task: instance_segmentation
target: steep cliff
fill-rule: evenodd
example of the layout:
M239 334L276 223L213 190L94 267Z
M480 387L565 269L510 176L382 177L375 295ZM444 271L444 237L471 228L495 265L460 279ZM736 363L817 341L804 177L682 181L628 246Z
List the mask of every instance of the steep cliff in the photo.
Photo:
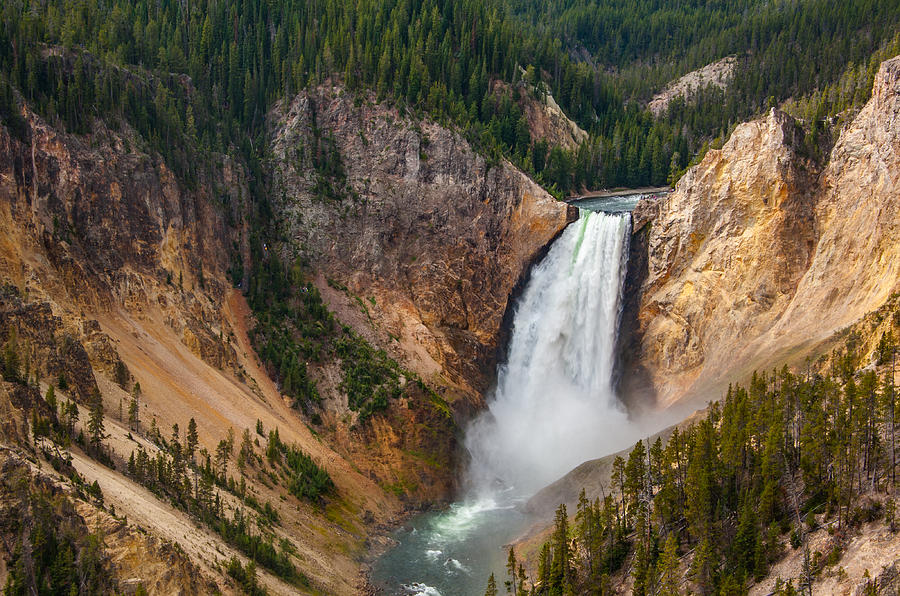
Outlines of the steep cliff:
M721 150L712 151L679 181L674 192L657 204L640 206L650 223L637 231L635 262L629 286L638 292L639 304L633 303L636 326L624 340L626 371L623 387L631 396L650 395L664 406L685 398L695 402L716 397L725 384L759 368L812 354L833 334L883 304L896 289L900 275L898 264L897 206L900 199L900 75L900 57L884 62L876 77L872 99L840 136L823 170L805 158L797 126L790 117L774 109L763 119L738 126Z
M488 163L457 133L434 122L406 115L367 96L354 96L340 87L323 86L298 95L292 102L279 104L270 115L270 189L280 242L268 247L288 263L296 263L309 271L326 303L344 325L399 363L402 375L392 398L382 402L376 415L361 425L361 407L349 400L346 357L337 354L305 365L326 400L312 406L326 440L388 490L412 505L443 500L456 489L459 425L483 404L503 341L504 320L510 297L526 275L529 265L577 213L557 201L508 162Z
M273 192L286 241L284 249L290 261L299 256L324 276L346 286L352 294L363 297L371 329L363 330L430 382L454 385L466 394L477 395L487 388L493 373L503 318L510 294L535 256L578 214L557 201L508 162L488 163L457 133L428 120L418 121L367 97L355 98L338 87L321 87L279 106L271 116ZM343 165L342 173L330 176L317 170L315 151L334 151ZM334 197L321 190L325 184L335 188Z
M708 87L727 88L738 62L736 56L729 56L690 72L671 82L650 100L647 107L655 116L659 117L665 113L670 103L677 99L683 99L687 102L691 101L696 92Z
M498 80L493 83L494 94L499 97L508 96L515 100L525 119L531 140L535 142L542 140L546 142L549 147L558 146L570 151L574 151L589 138L589 134L569 118L545 87L541 93L523 80L513 85Z
M79 321L85 311L109 312L121 309L140 312L151 306L161 309L164 319L192 350L222 365L234 362L234 352L219 340L225 330L215 305L223 299L227 286L225 276L232 240L240 237L225 222L241 218L246 184L244 170L224 156L210 157L211 168L202 171L193 191L178 181L160 157L147 154L142 138L127 127L117 133L98 121L90 136L67 135L26 110L28 139L15 138L6 128L0 128L0 219L5 232L0 242L0 276L23 294L52 303L53 315L64 318L72 337L88 336L96 329ZM54 338L39 327L34 341L46 342ZM86 398L87 387L81 387L81 396ZM53 331L62 323L53 323Z

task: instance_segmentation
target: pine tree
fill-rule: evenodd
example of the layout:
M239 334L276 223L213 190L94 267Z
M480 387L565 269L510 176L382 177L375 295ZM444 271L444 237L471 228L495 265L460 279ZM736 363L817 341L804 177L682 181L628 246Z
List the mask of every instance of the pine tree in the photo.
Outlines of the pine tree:
M191 464L195 464L195 454L198 444L198 432L196 423L193 417L189 420L186 438L186 454Z
M51 384L48 388L45 396L45 400L50 408L54 416L58 415L57 414L58 405L55 393L55 387Z
M228 442L225 438L218 443L216 451L216 458L217 466L221 471L221 477L223 481L227 480L227 467L228 459L231 453Z
M713 579L714 563L714 554L709 540L704 538L696 548L695 554L690 569L690 577L696 586L699 593L705 596L713 593L714 587Z
M129 414L129 426L132 431L136 432L140 432L139 401L141 391L139 383L135 383L132 391L132 395L128 410Z
M242 434L242 440L238 458L238 466L243 469L247 459L251 457L253 453L253 446L251 441L249 429L245 428Z
M617 506L617 517L621 516L622 522L624 525L625 497L625 489L624 485L625 479L625 461L621 456L617 455L614 459L612 468L611 479L614 484L618 486L621 507Z
M488 580L487 587L485 592L485 596L498 596L498 591L494 574L492 572Z
M679 564L679 560L677 552L678 546L678 539L673 531L667 537L662 555L659 563L661 588L660 593L669 596L677 596L681 594L678 570Z
M737 531L732 546L733 552L731 559L737 567L746 574L752 574L756 567L756 552L759 533L756 524L756 517L754 511L755 503L751 503L751 498L745 495Z
M528 593L526 589L526 585L528 581L527 575L525 569L524 564L519 563L518 575L517 592L519 596L523 596Z
M550 582L551 556L550 542L545 542L542 546L539 556L538 563L538 582L543 590L547 590L549 586Z
M122 360L118 360L115 365L114 374L115 382L123 389L127 391L127 385L130 379L130 374L126 365Z
M549 574L549 586L551 594L561 594L570 588L570 557L568 527L568 519L565 505L561 504L555 513L555 526L552 539L552 556Z
M87 423L87 427L91 448L94 454L99 454L101 451L102 442L106 435L104 433L104 410L101 395L95 394L92 400Z
M65 407L67 434L71 438L74 434L75 425L79 419L80 415L76 402L69 400Z
M513 596L517 596L517 587L516 583L517 563L514 548L510 546L508 554L508 558L506 568L509 579L505 581L506 588L508 593L512 593Z
M594 505L588 499L583 488L579 496L575 520L575 537L580 546L585 559L587 581L593 583L597 578L599 555L599 551L601 543L601 533L598 527L597 518Z

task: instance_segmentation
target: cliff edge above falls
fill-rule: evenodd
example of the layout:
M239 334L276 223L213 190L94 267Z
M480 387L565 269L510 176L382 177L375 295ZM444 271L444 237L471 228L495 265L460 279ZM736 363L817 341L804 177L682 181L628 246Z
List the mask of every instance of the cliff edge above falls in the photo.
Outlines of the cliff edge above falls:
M418 121L367 97L357 99L339 87L319 87L277 107L270 116L273 159L273 190L286 239L287 258L300 257L336 286L346 285L348 294L363 298L365 317L358 330L430 382L453 387L478 399L492 380L508 299L534 259L578 212L557 201L507 161L488 163L459 134L429 120ZM328 152L342 164L340 172L323 172L316 164L315 150Z
M650 395L662 407L683 400L695 403L717 398L723 387L757 369L803 358L840 330L883 304L897 288L900 280L900 215L900 56L883 63L875 79L872 98L840 136L823 170L803 156L800 133L792 118L774 109L763 119L739 125L721 150L712 151L680 180L672 194L658 203L639 206L649 223L636 231L629 283L633 326L625 340L625 377L622 386L627 395Z

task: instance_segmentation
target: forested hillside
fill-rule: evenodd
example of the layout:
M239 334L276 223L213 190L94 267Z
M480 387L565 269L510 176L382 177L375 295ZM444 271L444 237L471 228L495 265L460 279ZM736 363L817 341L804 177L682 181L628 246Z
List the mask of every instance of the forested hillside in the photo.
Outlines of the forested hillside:
M618 73L618 87L626 99L646 99L673 78L729 55L742 57L732 88L714 101L725 102L725 112L716 116L740 120L765 107L770 97L778 103L792 96L804 95L837 79L848 64L866 63L872 52L895 34L900 6L896 1L865 0L858 2L835 3L822 0L795 0L787 3L762 0L673 2L669 0L637 0L626 2L511 0L512 11L540 30L559 36L565 45L601 68ZM705 110L716 106L708 97Z
M87 2L14 0L3 4L0 37L0 115L15 127L15 88L39 113L56 117L71 131L87 133L94 118L129 121L189 181L202 163L196 153L240 147L251 163L259 154L265 115L274 101L332 77L342 80L350 91L367 88L413 112L424 112L460 128L487 155L506 156L559 191L625 185L662 184L678 173L705 143L728 132L730 126L776 102L807 93L838 80L849 65L862 63L896 32L900 13L896 0L876 0L837 4L823 1L714 3L633 2L622 5L605 2L470 2L414 1L270 2L255 0L216 2ZM570 116L592 135L573 153L529 141L523 113L513 100L492 95L491 80L517 81L525 79L517 94L550 92ZM703 92L697 101L673 104L667 116L656 121L636 102L681 73L730 54L745 55L728 90ZM149 80L131 74L153 74Z
M7 593L52 592L80 577L82 593L144 588L142 563L153 559L159 594L196 577L197 593L241 590L251 593L351 593L368 587L362 566L383 547L384 530L412 511L444 502L458 490L461 428L485 404L517 294L542 252L578 213L555 199L590 189L672 184L710 148L720 148L739 122L779 105L799 120L771 111L805 176L790 191L799 198L827 163L835 134L871 96L876 66L900 50L900 0L739 0L191 0L4 0L0 6L0 415L5 467L15 472L0 489ZM790 549L810 550L803 572L807 584L839 555L809 549L808 535L827 525L839 548L849 529L878 518L893 528L895 476L894 338L886 334L872 364L851 344L826 369L756 375L746 389L734 385L705 420L617 460L612 493L597 501L582 500L571 523L564 508L530 578L510 554L510 592L606 594L617 581L640 594L681 591L740 594ZM701 87L651 114L647 101L678 76L726 57L734 58L735 70L722 87ZM157 555L112 565L110 544L149 549L160 539ZM542 105L554 112L543 124L566 127L568 145L535 129ZM764 304L771 296L761 285L735 294ZM742 185L736 176L722 183L751 193L787 185ZM671 234L696 249L709 234ZM842 152L854 158L871 121ZM682 194L693 202L703 195L698 184ZM665 251L687 268L686 252ZM777 237L804 248L791 231ZM849 175L835 195L859 183ZM679 304L702 304L696 293Z
M674 430L668 440L639 441L625 458L616 456L606 496L592 501L582 495L575 512L567 512L564 505L558 509L552 539L541 548L534 578L513 565L512 580L521 594L611 594L615 585L630 584L634 594L743 594L789 552L800 549L802 564L799 577L787 577L775 590L776 594L816 593L815 584L840 563L842 550L860 526L878 520L896 530L897 444L897 399L893 376L897 347L892 331L900 317L888 312L894 319L878 342L870 362L863 361L859 336L852 333L844 348L830 355L821 374L812 363L799 373L783 370L753 375L748 387L730 386L722 401L710 404L703 420ZM828 531L828 551L811 548L809 535L824 527ZM887 589L873 575L869 593Z

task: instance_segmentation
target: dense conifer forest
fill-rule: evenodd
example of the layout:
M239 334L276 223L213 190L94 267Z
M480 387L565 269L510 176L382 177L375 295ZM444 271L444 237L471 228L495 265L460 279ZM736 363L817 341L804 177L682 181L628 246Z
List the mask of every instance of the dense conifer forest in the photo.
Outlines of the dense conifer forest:
M507 585L521 595L611 594L612 578L631 577L634 594L744 594L749 585L766 577L773 563L798 548L803 561L800 581L782 582L776 594L809 594L813 580L840 560L842 544L863 524L880 519L893 530L897 522L897 397L893 379L897 345L890 329L882 335L871 361L863 361L858 337L851 336L843 349L832 354L823 372L815 372L815 365L794 373L786 367L768 374L755 372L747 387L731 385L722 401L711 403L701 420L674 429L666 440L639 441L626 457L616 456L605 496L591 501L582 493L575 512L558 508L552 536L541 548L535 577L528 577L511 550ZM808 535L823 526L833 538L828 552L810 549Z
M128 123L189 182L197 177L198 154L239 150L253 163L262 149L265 117L270 105L311 85L340 80L354 93L370 92L403 108L459 127L480 150L493 157L506 156L559 193L585 188L662 184L674 179L694 155L726 136L732 125L790 97L800 98L837 81L848 68L864 63L896 33L900 12L897 0L836 3L819 0L674 3L654 0L621 3L574 1L552 3L525 1L353 0L337 2L277 2L254 0L214 2L58 0L43 2L12 0L0 8L0 117L15 131L18 99L77 133L89 132L95 118ZM515 101L493 94L491 81L522 81L525 94L550 92L571 117L592 135L575 152L529 142L522 111ZM728 55L741 57L732 84L725 90L707 89L691 102L675 101L665 116L657 119L644 110L641 103L673 77Z
M31 133L21 112L29 109L70 134L89 135L98 125L133 130L142 150L160 155L185 188L195 188L222 154L235 157L250 173L251 286L243 288L257 320L250 337L268 371L316 427L319 392L306 367L340 359L340 385L360 425L404 392L416 392L446 409L440 397L417 377L335 319L300 266L262 255L265 241L275 238L263 169L269 109L311 87L336 84L360 99L389 102L402 113L433 120L459 131L493 165L506 158L559 197L586 189L671 184L709 148L721 145L736 124L777 105L801 119L809 158L824 160L835 129L866 101L880 60L900 52L900 0L710 0L193 0L4 0L0 6L0 123L26 144ZM532 578L510 550L507 577L490 577L487 594L607 594L613 577L630 577L636 594L681 593L686 581L701 594L740 594L789 549L802 549L805 581L780 586L781 593L808 592L811 580L839 558L839 552L811 551L807 538L822 522L839 542L849 529L879 518L894 528L897 457L893 336L884 335L872 364L852 342L832 356L829 370L779 371L754 375L747 387L735 385L700 420L652 443L638 442L628 456L616 459L610 488L601 500L581 499L575 512L560 507L551 539L542 548ZM69 463L48 446L78 444L99 462L125 470L131 478L217 533L250 561L230 560L226 570L249 593L262 593L255 576L257 564L298 588L309 582L271 530L280 523L272 505L256 501L228 471L229 462L315 506L337 495L330 475L299 447L282 443L277 429L244 431L236 458L233 435L212 453L198 450L194 419L168 437L138 420L140 392L124 372L120 385L134 396L128 424L156 446L116 461L104 447L103 406L97 395L86 406L84 432L74 432L80 413L73 397L62 401L66 377L58 377L31 420L30 438L85 497L102 503L100 486L84 484ZM97 538L78 527L57 527L51 522L72 507L68 500L43 488L27 498L46 593L57 593L77 576L101 591L105 573L95 556ZM589 136L574 151L533 139L519 98L524 94L543 102L549 94ZM672 101L659 117L647 110L647 101L673 79L729 55L737 61L731 83ZM37 391L13 335L3 348L2 378L16 387ZM328 149L315 152L324 196L341 201L331 181L345 182L339 154ZM6 593L24 593L24 563L13 557ZM19 491L11 476L0 481L2 491ZM244 276L237 256L232 274L236 285ZM510 93L496 93L498 80Z

